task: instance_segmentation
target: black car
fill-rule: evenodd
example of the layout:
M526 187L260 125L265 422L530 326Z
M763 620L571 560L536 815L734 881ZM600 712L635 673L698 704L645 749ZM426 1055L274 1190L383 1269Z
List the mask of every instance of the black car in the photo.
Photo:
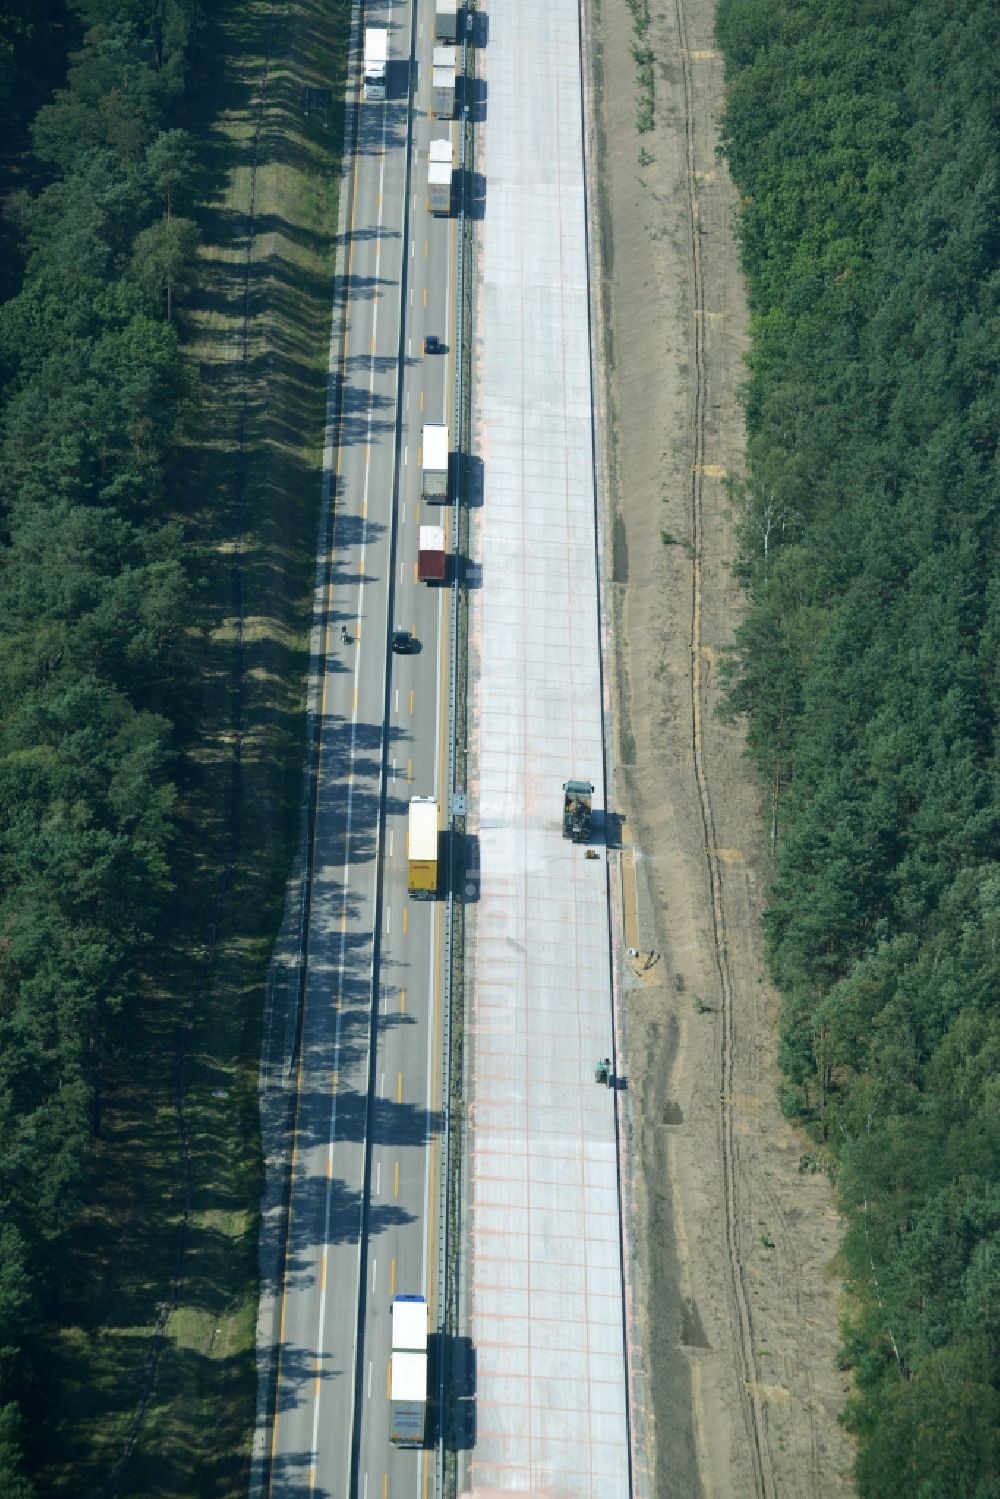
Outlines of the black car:
M438 354L443 352L443 345L436 335L430 334L425 336L424 345L424 350L425 354Z
M401 654L412 653L416 648L416 639L408 630L394 630L392 634L392 649L394 653Z

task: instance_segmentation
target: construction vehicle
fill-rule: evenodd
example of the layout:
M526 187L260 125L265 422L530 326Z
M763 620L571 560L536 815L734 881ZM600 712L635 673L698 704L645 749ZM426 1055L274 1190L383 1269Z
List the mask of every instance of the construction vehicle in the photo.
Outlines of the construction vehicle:
M422 432L421 460L422 465L421 494L426 501L446 501L448 493L448 466L449 436L447 424L424 424Z
M363 94L365 100L384 100L386 96L386 76L388 53L388 28L366 28L364 50L364 77Z
M585 843L590 839L592 827L592 802L594 787L590 782L570 780L564 783L563 837L578 843Z
M444 531L443 527L434 525L423 526L419 527L418 538L417 578L419 582L442 583L446 580L446 557Z
M450 138L431 140L429 147L428 174L428 208L432 214L449 215L451 211L453 168L453 148Z
M394 1446L421 1448L425 1442L428 1391L427 1362L428 1333L426 1300L423 1296L402 1295L394 1297L391 1306L390 1419L390 1441Z
M437 896L438 880L438 805L435 797L412 797L409 803L407 841L408 876L407 885L410 895L433 898Z
M436 0L435 15L435 40L446 43L456 43L458 36L458 9L457 0Z
M432 91L431 114L439 118L452 118L455 112L456 82L456 50L454 46L443 46L433 48L432 59Z

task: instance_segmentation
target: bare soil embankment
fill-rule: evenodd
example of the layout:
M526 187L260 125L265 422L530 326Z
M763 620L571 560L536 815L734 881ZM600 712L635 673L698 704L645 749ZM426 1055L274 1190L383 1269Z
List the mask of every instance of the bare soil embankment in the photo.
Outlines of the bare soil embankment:
M836 1367L839 1284L831 1265L841 1233L829 1181L809 1169L808 1142L784 1121L777 1102L776 996L767 981L759 919L769 877L767 841L740 731L718 723L719 659L740 618L743 599L728 570L736 549L726 475L740 470L745 427L738 397L747 342L747 311L733 232L735 193L716 151L724 72L712 35L714 0L665 0L639 39L628 0L600 0L589 16L599 149L602 274L616 648L618 793L635 849L636 946L661 954L652 969L625 973L624 997L633 1156L637 1170L638 1306L647 1373L639 1430L648 1430L657 1494L827 1496L850 1494L851 1448L837 1422L847 1383Z

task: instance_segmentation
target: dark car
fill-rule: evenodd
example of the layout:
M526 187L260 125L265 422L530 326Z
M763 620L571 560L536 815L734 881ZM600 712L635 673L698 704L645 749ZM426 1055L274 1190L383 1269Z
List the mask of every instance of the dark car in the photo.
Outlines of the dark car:
M425 336L424 345L424 350L425 354L438 354L443 352L443 345L436 335L430 334Z
M408 630L394 630L392 634L392 649L395 654L407 654L413 652L417 646L416 638Z

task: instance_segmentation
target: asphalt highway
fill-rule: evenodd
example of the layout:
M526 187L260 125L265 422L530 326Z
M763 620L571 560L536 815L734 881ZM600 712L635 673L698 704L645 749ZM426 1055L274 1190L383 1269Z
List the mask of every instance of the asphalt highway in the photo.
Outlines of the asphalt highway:
M306 943L306 978L269 1492L275 1499L316 1494L334 1499L426 1495L434 1485L434 1451L395 1450L389 1443L390 1298L396 1293L426 1295L435 1325L437 1288L433 1281L439 1139L443 904L409 898L406 886L406 815L410 795L444 795L448 589L416 581L417 530L421 522L451 524L447 508L423 504L419 490L422 423L452 420L455 221L431 218L426 206L427 142L456 128L429 117L433 8L398 4L366 12L365 24L390 26L387 100L359 102L351 219L345 254L348 283L346 354L334 377L342 382L339 429L334 437L332 563L326 596L310 923ZM391 632L410 630L418 648L405 656L390 652ZM427 333L440 338L445 352L424 356Z

